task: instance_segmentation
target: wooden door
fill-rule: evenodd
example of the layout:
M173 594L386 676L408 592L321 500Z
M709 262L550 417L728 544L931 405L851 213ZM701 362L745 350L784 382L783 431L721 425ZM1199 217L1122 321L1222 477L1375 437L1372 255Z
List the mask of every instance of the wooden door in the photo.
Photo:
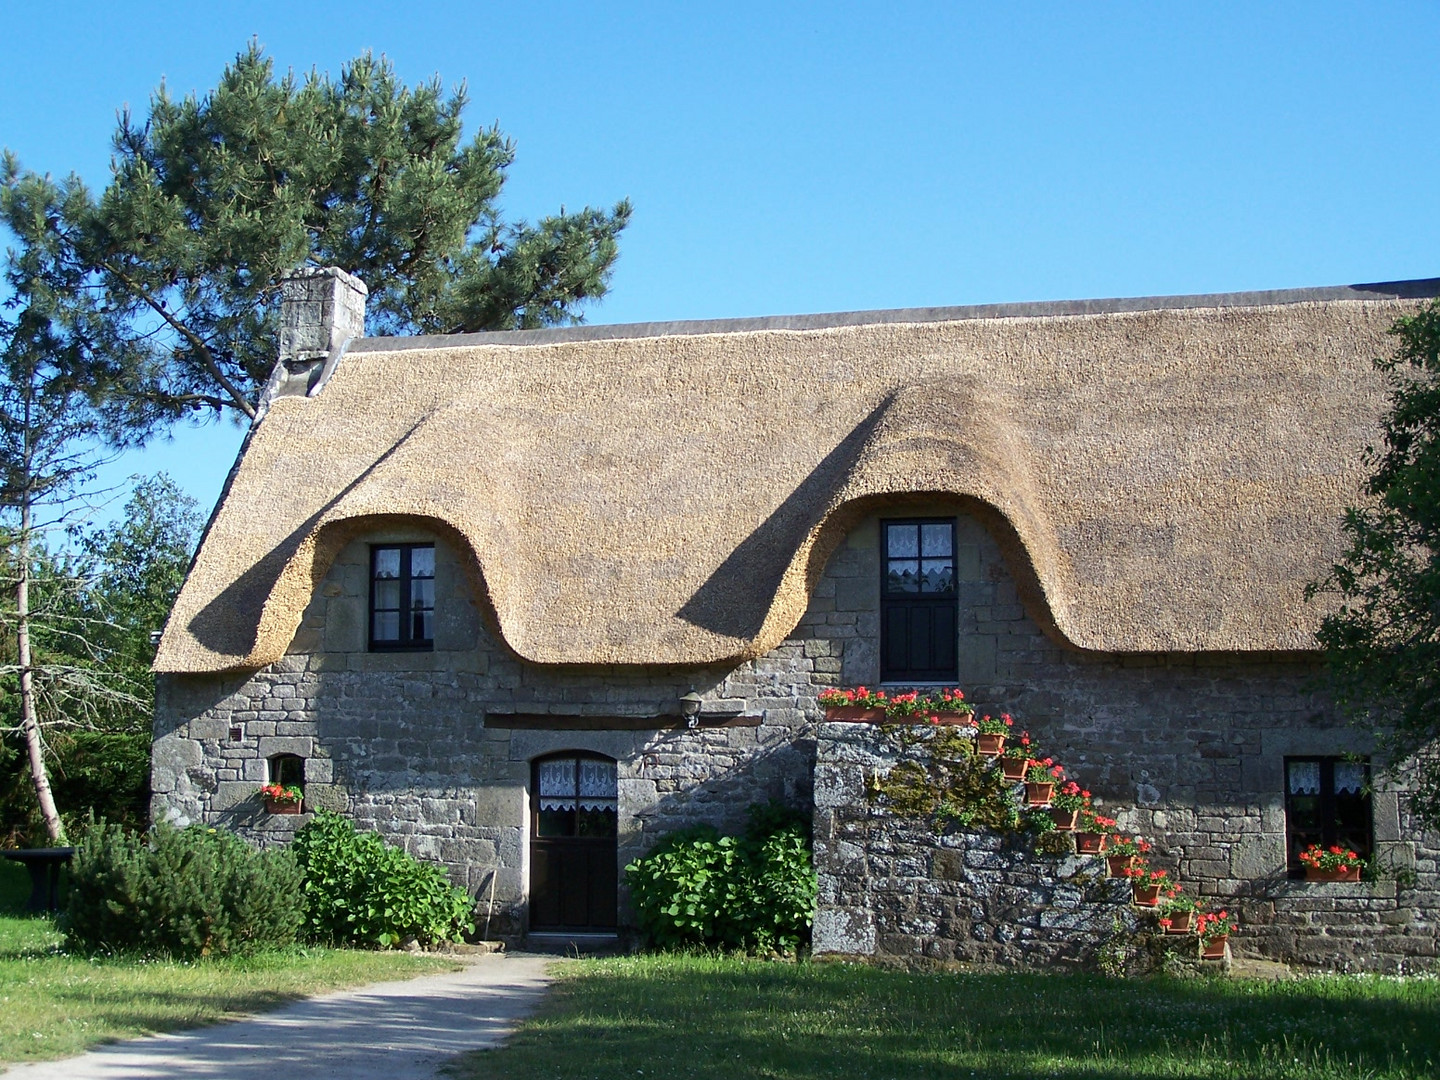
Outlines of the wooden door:
M598 755L568 752L535 761L532 779L530 929L537 931L591 932L615 930L617 922L617 794L615 761Z

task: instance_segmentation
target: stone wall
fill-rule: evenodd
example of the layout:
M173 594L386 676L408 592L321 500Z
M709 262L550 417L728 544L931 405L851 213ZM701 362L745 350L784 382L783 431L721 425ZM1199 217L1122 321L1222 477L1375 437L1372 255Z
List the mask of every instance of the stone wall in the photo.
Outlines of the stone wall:
M307 806L340 810L421 857L439 860L480 899L496 937L522 932L528 865L528 791L532 759L561 750L590 750L617 759L621 866L668 831L699 822L739 830L749 805L774 799L809 808L816 693L837 681L843 639L855 636L854 622L821 623L762 658L728 670L638 672L632 669L555 669L525 663L501 646L478 612L456 552L444 538L406 527L376 532L345 547L318 588L285 660L250 676L163 676L158 679L152 807L157 820L220 822L261 843L282 843L309 817L265 815L254 797L273 755L293 753L305 759ZM434 652L372 653L365 648L370 543L436 542L437 616ZM694 731L675 726L679 697L693 687L705 698L701 725ZM602 729L616 719L643 723L647 717L657 726L635 730ZM582 727L588 717L602 718L599 730Z
M1118 931L1127 937L1138 928L1128 883L1107 878L1103 857L1039 856L1025 837L975 829L936 828L928 821L900 819L867 797L869 779L888 772L900 759L922 760L930 732L916 731L919 743L906 755L874 725L849 723L820 724L815 777L815 863L820 887L813 946L815 955L1032 967L1093 964L1098 949Z
M743 665L694 669L562 668L526 663L497 640L476 606L456 553L444 539L410 527L367 535L346 547L317 589L285 660L252 675L159 678L153 787L157 817L231 823L263 842L283 839L295 820L258 816L251 798L273 753L305 756L310 803L343 808L417 853L445 860L455 878L486 900L493 880L497 924L515 931L524 917L530 760L560 749L594 749L619 761L622 864L667 830L699 820L738 828L746 805L768 798L808 801L820 688L878 681L879 589L878 517L860 523L827 562L802 621L779 648ZM1280 959L1340 966L1391 968L1435 956L1439 842L1402 817L1398 792L1383 788L1375 793L1375 831L1381 861L1417 885L1309 886L1286 878L1282 775L1283 756L1370 751L1361 734L1339 723L1310 687L1318 671L1308 658L1203 655L1119 656L1078 652L1042 632L1043 611L1029 610L994 538L960 503L897 503L895 516L957 515L961 683L979 707L1013 712L1123 823L1157 842L1162 860L1203 895L1237 905L1246 925L1243 947ZM420 540L437 542L437 623L435 652L378 654L365 651L368 543ZM737 715L746 726L676 730L665 719L692 686L704 699L706 724ZM655 723L644 730L613 730L615 718ZM536 726L535 717L554 716L554 727Z

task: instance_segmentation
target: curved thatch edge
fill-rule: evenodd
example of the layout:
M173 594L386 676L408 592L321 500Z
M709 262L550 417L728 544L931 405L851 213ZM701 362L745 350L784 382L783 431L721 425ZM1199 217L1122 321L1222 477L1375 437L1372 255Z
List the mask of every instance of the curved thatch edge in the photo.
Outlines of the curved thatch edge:
M783 642L801 621L830 558L857 525L874 514L922 505L952 504L958 512L972 515L992 533L1015 580L1028 615L1052 638L1071 648L1086 649L1062 630L1024 538L1006 513L974 491L897 489L852 495L837 501L795 550L758 635L740 648L698 655L681 666L667 661L664 666L698 667L741 662L762 656ZM400 529L419 529L449 543L458 555L476 609L488 630L508 652L532 664L559 667L613 666L649 667L645 662L599 658L589 663L559 662L520 649L507 634L491 594L477 544L463 528L432 513L371 513L325 519L303 538L278 577L262 610L253 647L245 656L213 671L220 674L256 671L283 658L300 627L305 611L344 547L369 534ZM157 666L156 672L186 673L192 669Z

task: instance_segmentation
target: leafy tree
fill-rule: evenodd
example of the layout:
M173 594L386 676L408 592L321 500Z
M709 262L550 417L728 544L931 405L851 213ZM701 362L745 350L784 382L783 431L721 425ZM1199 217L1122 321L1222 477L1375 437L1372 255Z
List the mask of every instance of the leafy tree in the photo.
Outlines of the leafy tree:
M369 333L451 332L540 327L579 321L583 304L604 295L631 206L558 213L535 224L503 221L498 201L515 146L493 126L462 143L463 86L447 96L438 80L407 89L387 61L364 54L342 68L338 81L320 73L277 79L270 59L254 43L226 69L215 91L175 100L162 84L143 123L123 113L114 140L113 178L96 202L67 209L65 221L79 236L79 256L91 266L107 312L150 359L126 400L133 423L233 410L250 417L277 355L280 273L301 264L337 265L359 276L369 288Z
M33 665L45 673L65 667L103 685L109 692L72 695L42 724L50 782L62 819L93 815L139 827L147 820L153 687L149 669L154 652L149 633L162 627L184 578L201 527L198 505L163 474L138 484L116 523L104 527L71 531L72 555L56 557L41 542L33 552L31 578L41 599L38 617L32 615ZM0 740L0 828L26 833L35 802L21 757L7 740ZM4 695L0 685L0 714L15 728L19 695Z
M1383 423L1383 448L1367 452L1374 471L1366 483L1367 505L1347 509L1343 525L1350 545L1325 579L1310 585L1306 595L1331 594L1339 599L1339 609L1325 617L1318 633L1338 701L1366 726L1373 728L1396 764L1418 758L1419 768L1411 805L1428 824L1440 827L1440 761L1433 748L1440 735L1440 303L1433 303L1418 313L1399 320L1391 331L1399 343L1393 356L1375 363L1390 376L1390 410Z

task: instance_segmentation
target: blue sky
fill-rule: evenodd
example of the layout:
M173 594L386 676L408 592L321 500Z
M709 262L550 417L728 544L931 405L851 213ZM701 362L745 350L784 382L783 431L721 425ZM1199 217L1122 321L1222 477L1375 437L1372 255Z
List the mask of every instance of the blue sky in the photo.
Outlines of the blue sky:
M1439 275L1440 6L1429 4L773 4L353 3L348 4L73 2L12 5L0 45L0 140L33 168L104 184L116 108L128 102L139 113L163 76L173 91L205 90L253 35L282 67L332 71L366 48L389 55L407 81L468 82L471 126L498 122L519 146L504 200L512 216L631 198L636 207L609 298L590 312L588 322L620 322L1048 299L1274 288ZM240 440L238 428L187 430L116 467L123 472L168 470L209 509Z

